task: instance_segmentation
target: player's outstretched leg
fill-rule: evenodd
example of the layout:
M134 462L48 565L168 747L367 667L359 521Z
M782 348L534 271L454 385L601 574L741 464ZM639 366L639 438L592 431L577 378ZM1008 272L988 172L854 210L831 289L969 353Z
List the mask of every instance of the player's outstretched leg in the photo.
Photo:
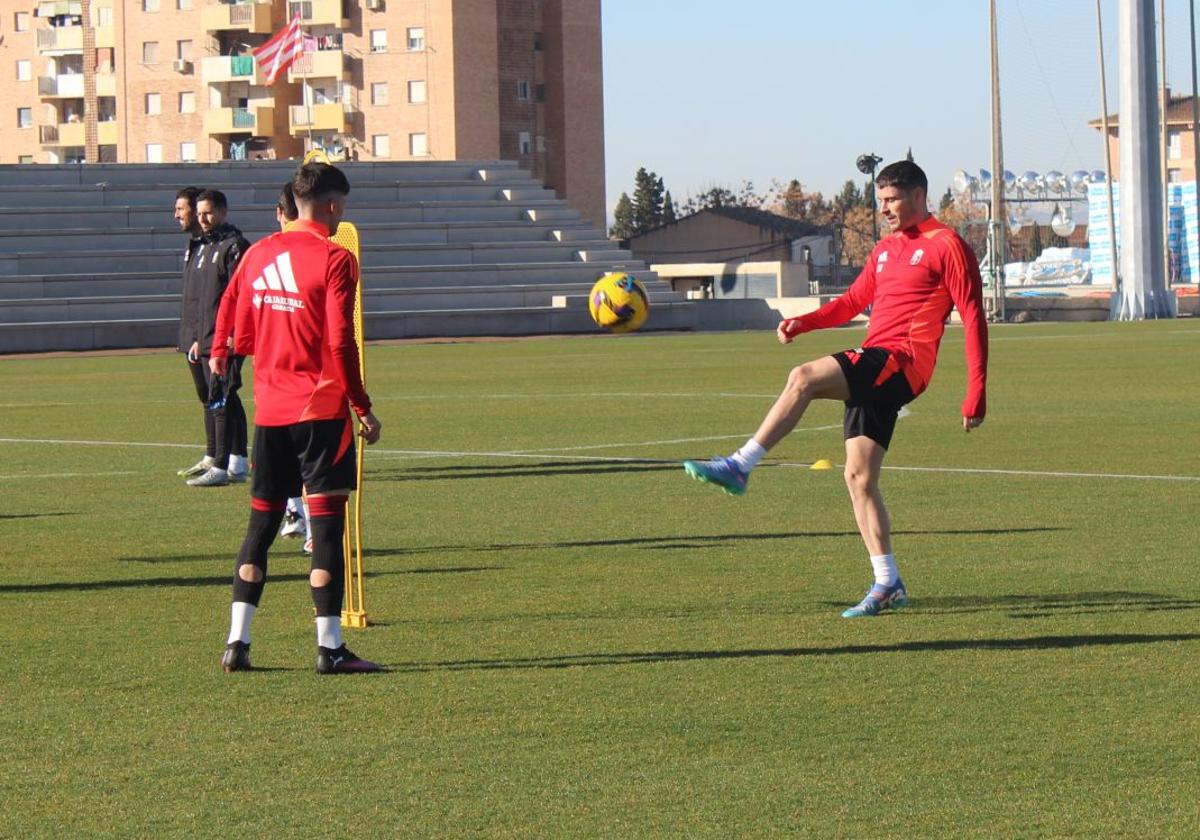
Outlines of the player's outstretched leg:
M370 673L381 670L379 665L361 658L349 650L341 639L340 622L345 580L344 575L344 536L346 495L314 495L308 497L309 518L313 537L312 569L310 573L310 584L314 606L317 614L317 644L316 672L321 675Z
M815 399L849 400L849 391L845 375L836 359L830 356L804 364L793 369L783 390L752 437L732 455L703 461L685 461L683 465L688 475L697 480L719 486L729 495L745 494L750 473L768 451L793 430L804 414L809 404Z

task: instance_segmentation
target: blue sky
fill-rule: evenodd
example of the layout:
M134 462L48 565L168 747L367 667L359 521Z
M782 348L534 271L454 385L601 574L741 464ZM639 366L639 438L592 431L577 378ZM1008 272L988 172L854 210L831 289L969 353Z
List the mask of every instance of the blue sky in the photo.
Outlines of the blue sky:
M829 196L848 179L864 180L853 165L858 154L874 151L887 162L902 157L909 147L930 178L932 195L943 192L958 167L972 172L990 163L988 0L923 0L919 4L858 0L603 0L606 168L609 212L622 190L631 192L634 172L641 165L659 174L677 202L717 184L735 189L748 179L762 192L772 180L796 180ZM1100 113L1094 0L999 0L1001 83L1006 167L1014 172L1103 168L1100 134L1085 124ZM1191 92L1187 0L1166 0L1168 79L1176 93ZM1117 0L1102 0L1110 108L1117 110Z

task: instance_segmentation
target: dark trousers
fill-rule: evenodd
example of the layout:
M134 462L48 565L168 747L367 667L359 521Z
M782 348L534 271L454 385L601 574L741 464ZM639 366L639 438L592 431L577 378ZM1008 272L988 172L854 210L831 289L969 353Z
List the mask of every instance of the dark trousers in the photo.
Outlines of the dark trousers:
M197 395L203 407L206 439L206 454L215 460L215 466L221 469L227 469L230 454L246 457L248 429L245 411L237 392L241 385L241 368L243 357L237 356L229 357L226 375L220 378L212 374L208 365L209 356L201 356L198 362L188 364Z

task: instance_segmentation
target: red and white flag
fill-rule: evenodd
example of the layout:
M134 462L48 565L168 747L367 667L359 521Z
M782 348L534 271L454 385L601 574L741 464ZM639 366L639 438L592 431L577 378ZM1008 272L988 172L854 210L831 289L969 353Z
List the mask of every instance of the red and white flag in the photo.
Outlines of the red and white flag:
M304 48L300 14L297 13L287 27L274 35L265 43L253 51L254 58L265 75L267 84L273 84L280 73L284 72L302 53Z

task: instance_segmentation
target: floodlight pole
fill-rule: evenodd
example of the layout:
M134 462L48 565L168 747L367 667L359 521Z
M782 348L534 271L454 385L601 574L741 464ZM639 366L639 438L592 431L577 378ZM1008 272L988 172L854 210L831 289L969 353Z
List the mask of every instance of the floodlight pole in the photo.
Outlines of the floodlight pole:
M1102 98L1101 119L1104 142L1108 229L1110 246L1110 263L1113 288L1113 300L1118 299L1121 292L1117 248L1112 160L1109 125L1101 7L1100 0L1096 0L1096 12L1101 100Z
M995 0L990 0L990 29L992 136L991 214L989 221L989 243L991 255L992 292L993 296L992 315L994 320L1003 321L1005 317L1004 265L1006 252L1004 226L1007 218L1004 202L1004 174L1002 144L999 75L997 13Z

